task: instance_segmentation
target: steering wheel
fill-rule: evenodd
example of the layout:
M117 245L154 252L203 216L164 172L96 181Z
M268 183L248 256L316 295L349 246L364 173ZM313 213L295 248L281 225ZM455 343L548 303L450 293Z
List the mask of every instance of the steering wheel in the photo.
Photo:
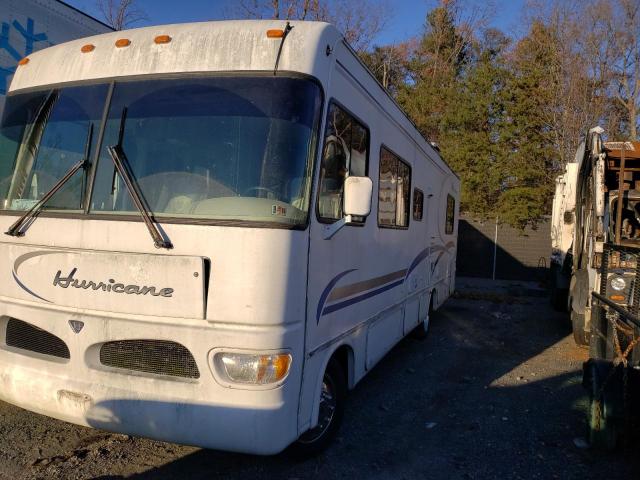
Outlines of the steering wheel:
M244 191L242 196L250 196L252 195L247 195L248 193L253 192L264 192L268 195L266 195L262 197L256 197L259 198L270 198L275 199L277 198L276 193L272 190L266 187L259 186L255 186L249 188ZM270 193L271 197L268 196Z

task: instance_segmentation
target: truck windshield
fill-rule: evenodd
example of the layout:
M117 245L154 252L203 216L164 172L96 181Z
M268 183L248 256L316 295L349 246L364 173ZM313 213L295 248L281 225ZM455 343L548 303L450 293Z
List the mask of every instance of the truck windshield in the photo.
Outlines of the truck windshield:
M156 217L176 217L209 220L282 223L292 225L305 223L309 206L312 162L321 102L320 88L312 81L298 78L262 76L211 77L126 81L116 82L103 128L104 134L98 155L93 189L86 188L82 173L48 204L47 209L80 209L88 190L92 192L87 204L89 212L112 215L138 214L133 201L109 156L108 147L121 143L135 181L151 212ZM0 196L4 209L23 210L31 206L46 189L39 177L55 182L83 153L88 121L99 127L108 89L105 84L18 95L8 97L0 138ZM91 99L77 100L73 103L83 111L72 118L53 126L57 111L66 97L99 90ZM43 153L52 149L52 143L58 156L48 154L46 163L39 160ZM48 130L55 130L56 141L46 143ZM121 121L126 110L126 122Z

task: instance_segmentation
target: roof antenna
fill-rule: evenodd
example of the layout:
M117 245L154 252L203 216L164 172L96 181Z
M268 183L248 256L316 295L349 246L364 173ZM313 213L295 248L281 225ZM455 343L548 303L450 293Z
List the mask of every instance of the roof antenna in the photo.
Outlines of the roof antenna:
M274 72L273 73L275 77L277 73L277 72L283 45L289 33L293 28L290 24L288 20L284 29L277 56L274 68Z

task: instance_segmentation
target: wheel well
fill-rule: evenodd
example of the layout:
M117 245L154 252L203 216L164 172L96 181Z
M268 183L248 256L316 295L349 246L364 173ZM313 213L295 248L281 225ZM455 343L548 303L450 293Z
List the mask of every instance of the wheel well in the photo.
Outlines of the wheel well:
M333 354L332 356L340 365L346 380L349 388L352 388L353 374L353 351L350 346L345 344L340 346Z

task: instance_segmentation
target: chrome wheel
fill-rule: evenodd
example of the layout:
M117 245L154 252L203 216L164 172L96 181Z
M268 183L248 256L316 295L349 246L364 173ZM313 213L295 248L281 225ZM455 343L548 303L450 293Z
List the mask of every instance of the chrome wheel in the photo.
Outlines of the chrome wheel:
M323 379L322 389L320 399L318 425L301 436L298 441L301 443L313 443L323 436L333 421L337 403L335 392L335 386L331 377L326 372Z

